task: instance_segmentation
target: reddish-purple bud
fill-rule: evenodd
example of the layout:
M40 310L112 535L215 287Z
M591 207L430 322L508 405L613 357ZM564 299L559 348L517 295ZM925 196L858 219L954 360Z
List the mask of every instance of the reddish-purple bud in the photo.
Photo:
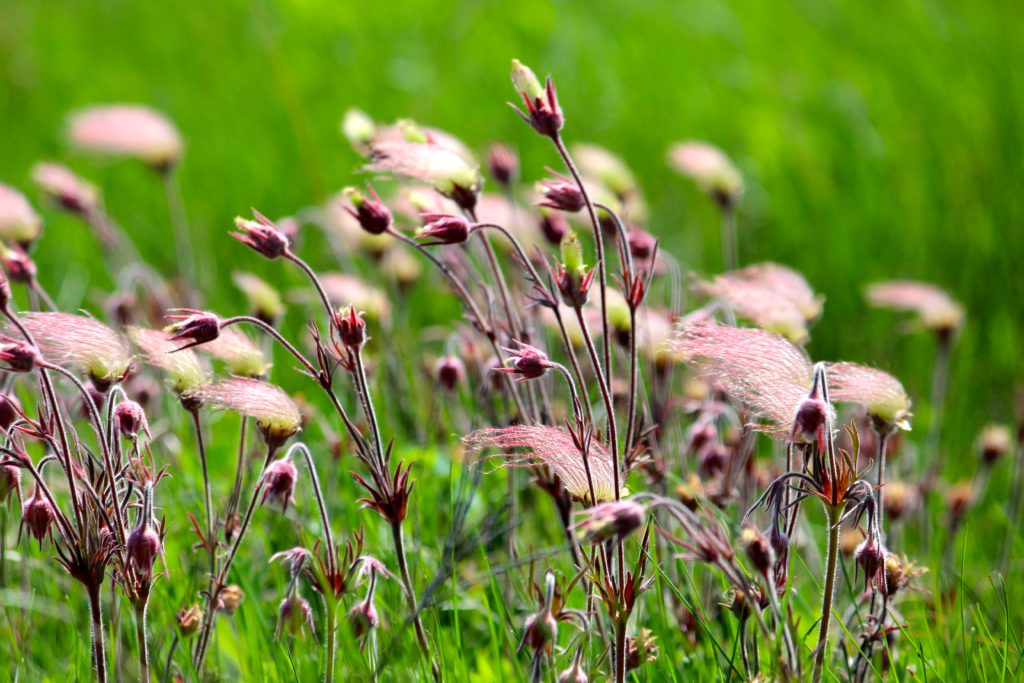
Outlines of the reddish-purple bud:
M558 101L554 82L548 76L545 86L541 86L539 81L532 71L517 60L512 61L512 81L523 100L527 110L526 114L513 104L513 108L521 118L542 135L555 139L564 124L564 117Z
M148 422L144 410L140 404L130 400L126 400L115 406L113 413L114 422L122 436L130 438L135 438L140 431L149 436L149 431Z
M37 487L33 495L23 508L22 515L22 521L41 546L44 537L50 532L50 528L56 519L55 511L47 499L41 495L41 490Z
M524 647L528 647L532 653L550 653L557 636L558 623L551 613L549 608L545 607L540 611L530 616L525 623L523 636L518 649L520 650Z
M346 347L356 350L360 349L366 342L368 338L366 332L366 322L353 305L336 310L332 315L332 327L336 334L339 341Z
M814 397L808 397L802 401L796 412L792 429L792 440L797 441L818 439L826 421L828 411L828 407L822 399Z
M282 512L286 512L288 504L293 500L293 491L297 476L297 469L287 455L270 463L261 477L259 485L264 491L261 504L265 504L268 499L273 503L280 503Z
M741 542L748 558L760 574L767 576L775 562L775 554L768 537L756 529L748 527L741 532Z
M560 245L569 231L569 226L566 220L560 213L542 210L540 213L539 228L546 239L553 245Z
M0 504L4 504L8 501L12 494L17 494L20 499L21 492L20 486L21 482L21 471L18 466L8 461L0 465Z
M254 209L253 212L257 220L250 220L239 217L235 218L235 225L238 231L228 233L233 237L256 251L268 259L275 259L284 255L287 251L290 244L289 238L278 226Z
M459 386L465 382L466 374L466 369L462 360L454 356L445 356L438 359L434 367L434 374L436 382L442 387L448 391L455 391Z
M0 310L6 310L10 302L12 294L9 281L6 275L2 272L0 272Z
M355 188L346 188L345 193L352 205L352 208L344 207L347 212L356 218L362 228L367 232L374 235L379 235L387 231L392 225L393 217L390 211L382 202L374 189L370 186L369 191L371 196L367 196Z
M657 244L657 240L654 236L647 232L638 228L634 228L628 232L628 245L633 258L643 261L650 259L654 255Z
M517 341L518 349L504 348L511 356L505 360L504 366L494 370L499 372L522 375L515 381L522 381L528 379L535 379L544 375L548 369L555 367L544 352L532 346Z
M697 453L697 460L698 466L702 474L709 477L713 476L723 471L728 463L730 455L728 450L722 445L717 443L709 443Z
M538 186L544 198L538 202L540 206L562 211L573 213L581 211L586 205L584 196L579 187L574 181L556 173L556 178L543 180Z
M863 571L865 578L865 589L873 586L878 590L884 590L886 560L888 553L882 544L875 537L869 537L857 547L854 553L854 559L858 570Z
M145 520L142 524L131 532L126 541L126 552L129 565L139 580L145 581L152 577L152 571L155 561L161 550L161 539L156 530L150 525L149 520Z
M518 172L518 160L514 152L507 146L503 144L492 144L489 150L488 159L488 167L493 178L500 184L504 186L510 186L514 181Z
M587 302L589 298L589 291L594 279L595 273L594 269L587 270L583 268L568 271L562 264L558 264L551 272L564 304L572 308L582 308Z
M583 543L601 543L613 540L620 541L638 529L644 524L646 513L646 507L632 501L626 499L602 503L588 509L584 514L582 520L573 526Z
M367 598L354 606L348 613L348 618L356 638L360 639L366 635L372 630L378 627L379 623L379 616L373 601L372 596L367 596Z
M279 619L275 639L280 638L281 634L286 631L291 636L302 636L307 626L314 633L312 609L308 602L296 593L282 600L279 607Z
M0 343L0 362L5 363L6 369L16 372L31 372L42 360L38 350L33 346L25 342L0 334L0 339L4 343Z
M0 259L11 281L26 284L34 282L37 270L34 262L22 248L18 246L0 249Z
M458 244L466 242L472 229L470 223L463 217L455 214L433 213L425 213L420 215L426 223L416 234L416 239L429 240L425 245L451 244Z
M220 334L220 320L215 314L193 309L172 309L171 312L176 314L164 316L175 322L168 326L165 331L171 334L171 341L192 340L178 349L180 350L206 343L218 338Z
M9 430L12 424L21 417L21 406L19 401L14 395L0 393L0 427L5 431Z
M698 453L709 443L713 441L717 438L717 431L713 423L705 419L701 419L689 427L686 433L686 442L688 451L694 453Z

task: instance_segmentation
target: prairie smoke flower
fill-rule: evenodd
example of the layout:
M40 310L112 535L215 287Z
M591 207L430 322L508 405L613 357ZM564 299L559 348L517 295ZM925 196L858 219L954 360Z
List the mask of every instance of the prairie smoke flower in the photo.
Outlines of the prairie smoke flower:
M16 245L11 247L0 245L0 262L2 262L10 281L26 284L32 284L35 280L37 269L35 263L21 247Z
M774 566L776 561L775 552L767 535L756 529L746 526L741 533L740 541L748 558L757 570L766 577L770 569Z
M136 438L139 432L143 432L151 439L147 418L141 405L135 401L125 400L115 406L113 412L113 420L121 435L132 439Z
M0 183L0 240L24 244L30 243L39 237L42 227L42 220L22 194L10 186Z
M867 299L872 306L916 313L925 327L938 334L951 334L962 326L964 319L964 309L951 298L949 294L940 288L927 283L912 281L891 281L870 285L866 291Z
M289 456L285 455L269 464L263 473L257 486L263 490L261 504L265 504L268 499L273 503L280 503L282 512L286 512L289 503L294 501L293 495L294 487L297 477L297 469Z
M201 350L224 362L232 375L247 377L260 377L265 375L270 366L258 344L247 335L234 327L229 327L221 330L216 338L209 342L202 345Z
M842 362L828 364L828 375L831 400L841 403L855 403L863 405L871 417L885 425L906 430L910 429L910 414L911 401L899 380L884 371L854 363Z
M886 591L886 575L885 566L889 554L876 534L872 533L854 550L853 556L855 563L855 581L856 579L856 571L863 571L865 579L865 590L872 588L879 591Z
M436 245L459 244L466 242L472 229L471 225L464 217L454 214L432 213L425 213L420 217L425 221L425 225L418 230L415 237L421 240L431 240L423 242L424 246Z
M254 418L268 444L278 446L301 430L302 416L298 407L292 399L279 387L257 379L238 377L233 377L202 386L198 389L197 393L204 403Z
M574 181L562 175L554 173L555 178L541 181L538 185L538 190L542 193L542 198L538 205L547 208L570 213L580 212L586 205L582 192Z
M70 212L86 216L93 214L97 210L100 200L99 191L95 186L79 177L66 167L57 163L41 162L34 165L31 173L33 181L40 189L45 197Z
M21 405L16 396L9 394L0 393L0 429L5 431L9 430L12 424L21 417L23 413Z
M22 315L22 323L34 338L38 347L48 361L61 365L66 365L88 374L95 384L101 388L122 380L130 369L132 360L129 346L125 340L109 327L92 318L57 312L27 312Z
M16 494L20 503L21 493L21 471L19 467L11 461L0 461L0 505L5 504L10 498L12 494Z
M30 372L36 368L42 359L37 349L26 342L0 334L0 362L4 363L4 369L15 372Z
M73 146L83 151L104 155L136 158L158 170L164 170L176 164L181 158L183 151L183 143L178 131L169 119L155 109L138 105L108 105L92 107L73 113L70 119L68 138Z
M623 500L604 502L587 509L580 515L581 519L572 528L584 543L601 543L613 540L621 541L645 524L646 507L627 499Z
M583 260L582 250L575 232L569 231L562 240L561 247L561 253L562 261L550 270L565 306L580 308L587 303L589 290L595 275L595 269L588 270Z
M674 170L694 180L700 188L722 206L733 206L743 193L744 185L742 176L731 160L719 149L705 142L688 141L672 146L669 151L669 162Z
M215 340L220 335L221 327L220 319L214 314L193 309L172 309L173 315L167 315L166 318L175 321L164 330L170 334L171 341L191 340L186 344L178 349L183 350Z
M505 144L492 144L488 151L488 168L491 175L501 186L510 186L518 176L518 160L514 151Z
M788 296L741 271L735 271L718 276L710 282L698 283L695 288L700 294L726 302L735 312L738 317L751 321L754 325L768 331L782 335L794 343L805 343L809 337L808 326L809 319L799 305Z
M241 605L245 597L245 592L241 587L235 584L232 584L225 587L219 594L219 600L222 608L228 615L232 615Z
M176 617L177 625L181 634L186 637L190 636L197 631L203 619L204 615L198 604L194 604L188 608L182 608Z
M256 317L271 324L284 314L284 304L278 291L272 286L254 274L246 272L235 272L232 276L233 281L240 291L246 296L250 309Z
M628 199L637 193L638 185L635 176L623 160L608 150L600 146L586 143L577 143L572 146L573 158L582 175L595 178L602 185L622 200Z
M311 552L302 546L297 546L286 550L275 553L269 558L269 562L280 562L287 567L292 578L298 577L306 568L309 561L313 556Z
M379 288L365 282L354 275L339 273L326 273L320 276L321 283L330 301L336 306L353 306L363 314L369 320L379 322L387 318L390 312L390 304L387 294Z
M377 127L372 118L363 111L356 108L350 108L345 113L340 125L341 131L353 148L362 154L368 150L368 146L377 134Z
M1004 425L990 424L985 426L978 436L977 441L977 447L985 464L992 465L1001 459L1013 449L1014 439L1010 429Z
M890 598L900 590L906 587L915 579L927 572L927 568L918 567L905 556L898 556L894 553L887 553L884 570L885 574L885 590Z
M360 224L357 214L355 217L349 209L350 200L344 189L342 191L329 198L321 208L317 223L335 245L335 249L364 252L378 258L394 245L394 238L386 233L376 234L371 233Z
M478 168L452 149L430 142L413 142L396 139L379 138L370 143L370 163L365 168L368 172L399 176L427 183L441 194L453 200L463 208L472 208L476 202L476 196L483 184Z
M24 505L22 512L22 522L41 546L43 539L51 531L51 526L56 520L56 514L49 501L41 495L41 491L37 486L32 496Z
M581 452L570 432L564 428L535 425L515 425L510 427L479 430L466 437L465 441L468 451L478 454L488 449L498 449L504 452L491 456L504 459L507 466L525 467L546 465L559 477L569 494L576 500L590 501L590 490ZM595 494L597 499L594 503L615 499L613 466L610 454L600 442L593 440L590 444L588 461ZM514 453L514 449L527 449L530 453Z
M128 330L128 335L133 343L141 352L144 360L149 364L163 371L174 393L180 397L189 395L205 381L205 374L198 357L191 349L180 349L169 334L163 331L131 326Z
M129 564L139 579L144 581L151 578L155 559L160 552L162 546L159 534L152 526L148 520L140 520L140 524L128 537L126 541L126 552Z
M231 236L268 259L277 259L286 253L290 244L290 238L276 224L254 209L252 211L257 220L250 220L237 216L234 221L237 231L229 232Z
M539 217L538 226L541 232L548 242L555 245L560 245L570 230L568 223L560 213L551 211L542 208L539 212Z
M307 600L295 593L286 598L280 603L278 623L275 633L275 641L286 631L290 636L304 636L306 627L316 638L312 609Z
M352 208L344 207L347 212L358 221L359 225L367 232L373 235L379 235L385 233L392 225L393 217L390 211L382 202L376 192L372 187L369 187L370 197L356 188L350 187L344 189L343 193L350 203Z
M443 356L434 363L433 373L436 383L447 391L454 391L465 382L466 376L466 367L462 360L455 356Z
M539 134L555 139L564 124L564 116L558 101L555 84L549 75L546 80L546 84L542 86L539 80L530 68L513 58L512 63L511 77L514 87L522 98L526 107L526 112L511 104L514 111Z
M331 321L332 333L336 333L338 340L347 348L358 351L368 340L366 329L366 323L361 313L353 306L349 305L335 311L332 315Z
M503 367L496 368L494 372L499 372L522 375L514 381L521 381L538 378L544 375L548 369L555 367L549 360L546 354L541 350L518 341L518 349L504 348L511 356L505 360Z
M627 236L628 246L631 256L640 261L647 261L654 256L658 241L653 235L639 228L631 228Z

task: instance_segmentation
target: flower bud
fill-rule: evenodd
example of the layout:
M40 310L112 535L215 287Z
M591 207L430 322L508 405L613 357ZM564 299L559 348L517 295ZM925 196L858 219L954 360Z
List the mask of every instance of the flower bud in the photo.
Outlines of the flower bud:
M792 432L793 441L802 440L816 440L825 424L828 411L828 407L822 399L815 397L808 397L802 401L796 412L793 423Z
M20 499L21 470L15 465L9 462L0 464L0 505L4 504L8 501L12 494L17 494Z
M6 343L0 343L0 362L5 363L5 369L16 372L31 372L42 360L38 350L30 344L0 334L0 339Z
M235 225L238 231L228 233L236 239L269 259L275 259L284 255L287 251L290 244L289 238L274 223L255 210L253 212L257 220L253 221L237 216L235 220Z
M546 354L541 350L518 341L519 349L504 348L511 354L509 358L505 360L503 367L497 368L494 372L499 372L522 375L516 381L539 378L545 374L549 368L555 367L549 360Z
M416 238L422 240L427 239L432 241L424 242L424 245L459 244L466 242L471 231L472 227L464 217L453 214L433 213L423 213L422 218L427 222L416 234Z
M568 224L564 217L559 213L542 208L539 213L540 216L538 225L542 234L552 245L560 245L570 229Z
M7 185L0 183L0 239L24 245L32 242L38 238L42 229L42 220L22 193Z
M345 188L344 193L354 208L345 207L347 212L356 218L362 228L367 232L373 235L379 235L384 233L391 227L393 220L391 212L383 203L371 186L370 191L372 196L368 197L354 187Z
M145 413L141 405L134 401L126 400L118 404L114 409L113 414L114 422L122 436L133 439L136 438L137 434L141 431L149 435L149 428Z
M281 503L282 512L286 511L288 505L293 499L293 491L297 476L297 470L289 456L285 456L270 463L260 479L259 487L262 487L264 491L261 504L265 504L268 499L272 502Z
M697 462L700 472L706 477L711 477L723 471L728 463L730 457L730 453L723 445L716 443L710 443L697 453Z
M177 625L181 634L186 637L190 636L197 631L202 622L204 614L197 604L193 604L190 608L183 608L176 617Z
M585 511L584 518L572 527L583 543L601 543L613 540L621 541L642 526L645 520L646 507L626 499L598 504Z
M537 205L560 211L575 213L581 211L586 205L583 193L575 182L563 176L556 174L556 179L547 179L538 184L538 188L542 194L542 199Z
M332 316L332 328L336 332L338 339L344 346L354 350L359 350L367 342L366 323L361 314L352 305L338 309Z
M164 330L171 335L170 341L192 340L177 350L181 350L217 339L220 335L220 320L215 314L193 309L172 309L173 315L164 316L170 320L175 321Z
M550 653L557 638L558 624L551 613L549 608L544 607L538 612L530 616L526 621L523 636L518 649L521 650L524 646L528 647L532 653Z
M741 542L748 557L753 565L763 576L767 576L775 562L775 554L767 536L756 529L748 527L741 532Z
M153 566L162 546L159 534L153 528L147 519L128 535L126 542L126 552L129 566L133 568L136 575L142 581L148 580L152 575Z
M95 212L99 204L99 193L96 187L78 177L69 169L59 164L42 162L36 164L32 170L32 179L42 191L44 195L71 213L88 216Z
M0 427L5 431L9 430L12 424L21 417L21 405L17 398L12 394L8 394L0 393Z
M308 602L296 593L282 600L279 607L279 617L275 640L286 630L290 636L303 636L307 625L311 632L315 633L312 620L312 609Z
M239 585L232 584L225 587L220 593L219 597L224 611L229 615L233 614L244 601L245 594Z
M564 303L571 308L580 308L585 305L588 299L589 290L594 278L595 270L588 271L583 261L583 252L575 232L569 231L561 242L561 255L562 261L552 274Z
M1013 449L1014 439L1010 429L1004 425L987 425L979 435L977 442L983 461L987 465L991 465L997 462Z
M917 493L916 488L902 481L892 480L884 483L883 509L887 520L896 521L905 517L917 504Z
M880 541L872 535L861 543L854 552L853 556L857 570L863 571L865 579L865 590L872 586L879 590L884 589L885 575L885 566L888 553Z
M511 75L513 84L523 100L527 109L525 113L516 107L512 106L520 117L540 134L555 139L564 124L564 117L558 101L555 87L551 77L547 79L546 85L542 86L534 72L517 60L513 60Z
M454 356L444 356L435 363L434 370L435 382L448 391L455 391L459 386L465 382L466 374L466 369L464 363L458 358Z
M41 545L44 537L50 532L50 528L56 519L55 511L48 500L41 495L41 491L37 486L33 495L29 501L25 503L22 512L22 521L36 539Z
M10 280L18 283L27 284L34 282L37 270L34 261L19 247L4 247L0 248L0 258L7 273Z
M373 602L371 597L367 595L367 598L355 605L348 613L348 619L355 635L356 639L360 639L379 626L379 616Z
M654 255L657 244L657 240L654 236L647 232L638 228L634 228L628 232L627 240L631 255L636 259L642 261L646 261Z
M493 178L501 185L507 187L513 183L517 175L518 169L518 161L516 155L508 146L501 144L492 144L489 150L488 159L488 168Z

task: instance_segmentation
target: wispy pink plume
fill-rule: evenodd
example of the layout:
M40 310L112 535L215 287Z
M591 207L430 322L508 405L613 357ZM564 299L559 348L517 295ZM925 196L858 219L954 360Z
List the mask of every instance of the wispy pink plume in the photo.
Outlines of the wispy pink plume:
M479 180L478 170L457 153L449 149L436 144L411 142L395 139L384 139L371 142L371 163L366 166L366 170L375 173L391 174L425 182L444 193L451 192L455 184L465 187L475 187Z
M58 312L27 312L20 315L22 323L32 335L43 356L47 361L88 373L94 380L119 381L129 369L132 359L129 345L119 334L99 321L88 317Z
M7 185L0 183L0 239L18 242L27 242L37 238L41 229L42 220L22 193Z
M193 389L204 381L205 373L196 353L190 349L178 350L182 343L172 341L170 333L159 330L137 327L130 327L128 331L129 336L142 355L147 364L154 366L165 372L174 391L180 395Z
M32 179L47 197L69 208L86 212L93 211L99 202L99 193L96 187L78 176L68 168L60 164L48 162L41 162L34 165L32 169Z
M278 387L258 379L238 377L232 377L202 386L196 393L207 404L254 418L261 427L277 436L290 436L300 430L302 417L298 406L287 393Z
M75 113L71 116L68 135L71 143L79 149L105 155L134 157L156 167L164 167L175 163L180 159L183 149L183 142L173 123L158 111L149 107L136 105L111 105L91 107Z
M755 284L778 295L794 304L809 323L821 316L823 297L815 293L802 274L788 267L772 262L763 262L727 273L720 277L736 280L741 280Z
M776 438L788 438L791 434L796 410L812 388L813 365L805 351L782 337L759 329L741 328L702 322L683 327L677 327L674 345L692 367L711 380L734 401L745 407L756 421L752 426Z
M828 365L828 378L831 400L843 403L857 403L865 406L869 414L891 425L909 429L909 424L911 401L901 382L890 374L880 370L855 363L841 362Z
M589 499L589 487L581 453L569 432L565 428L536 425L516 425L508 427L477 430L464 439L469 452L478 454L486 450L493 449L502 451L490 457L502 457L508 466L519 467L546 465L560 478L567 491L577 500ZM591 443L589 455L589 465L597 502L614 499L614 475L611 457L606 449L595 439ZM522 448L529 453L514 452Z
M913 312L920 316L925 326L934 329L954 329L962 325L964 314L963 309L946 291L932 284L908 280L878 283L868 286L865 293L870 304L877 307Z
M262 376L269 366L264 357L263 351L255 341L247 335L234 327L228 327L220 330L217 338L196 347L227 364L232 373L243 376L252 377Z

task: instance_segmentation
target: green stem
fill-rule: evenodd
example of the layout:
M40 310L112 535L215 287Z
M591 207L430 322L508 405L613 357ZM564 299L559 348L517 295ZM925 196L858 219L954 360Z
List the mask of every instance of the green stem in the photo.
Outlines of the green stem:
M102 611L100 596L101 583L97 583L87 587L91 618L91 633L93 664L96 673L98 683L106 683L107 679Z
M140 607L136 608L136 629L139 651L140 681L147 683L151 680L148 646L146 631L146 621L147 605L144 604Z
M829 531L827 553L827 561L817 647L815 653L815 658L812 677L813 683L818 683L822 677L828 646L828 638L835 584L837 565L840 529L839 521L842 511L834 507L826 507L826 518Z
M335 670L336 634L337 606L332 597L325 597L324 601L326 609L326 629L327 631L325 641L325 683L333 683Z
M418 644L424 658L430 662L434 679L439 681L441 677L438 663L432 657L427 637L419 612L418 602L411 579L405 552L402 525L398 522L391 522L391 528L398 566L400 571L400 576L417 639Z

